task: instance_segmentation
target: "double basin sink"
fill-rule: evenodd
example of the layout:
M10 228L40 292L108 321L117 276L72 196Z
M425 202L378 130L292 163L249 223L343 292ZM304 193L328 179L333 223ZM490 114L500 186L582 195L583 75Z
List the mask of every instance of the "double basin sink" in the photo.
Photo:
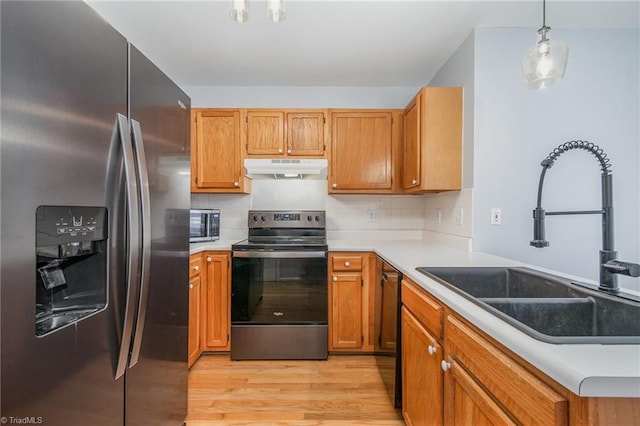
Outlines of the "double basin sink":
M479 306L536 339L551 343L640 344L640 302L605 293L592 288L588 288L588 284L579 284L563 278L526 268L490 267L418 267L418 271L465 297Z

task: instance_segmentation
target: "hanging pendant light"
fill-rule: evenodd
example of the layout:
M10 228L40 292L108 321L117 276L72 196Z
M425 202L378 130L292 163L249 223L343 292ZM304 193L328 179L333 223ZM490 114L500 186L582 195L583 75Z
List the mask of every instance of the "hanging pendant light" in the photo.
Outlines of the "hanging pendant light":
M284 0L267 0L267 17L274 22L281 22L286 18L286 14L284 8Z
M522 71L523 77L528 88L533 89L543 89L562 79L566 68L568 56L568 46L566 42L557 40L551 40L547 36L551 28L546 26L546 7L545 0L543 0L543 23L538 32L540 39L533 47L528 50L522 61Z
M230 14L231 19L239 23L243 23L247 21L249 16L249 4L248 0L232 0L232 8Z

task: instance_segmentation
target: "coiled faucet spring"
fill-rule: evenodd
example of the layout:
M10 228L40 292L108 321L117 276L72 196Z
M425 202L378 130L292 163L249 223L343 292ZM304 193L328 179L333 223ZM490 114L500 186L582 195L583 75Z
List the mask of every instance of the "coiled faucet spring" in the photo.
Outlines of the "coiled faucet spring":
M557 147L541 162L541 167L550 168L561 154L574 149L581 149L589 152L596 157L600 164L600 167L603 175L607 175L611 174L611 167L610 160L602 148L592 142L580 140L576 140L572 141L566 142Z

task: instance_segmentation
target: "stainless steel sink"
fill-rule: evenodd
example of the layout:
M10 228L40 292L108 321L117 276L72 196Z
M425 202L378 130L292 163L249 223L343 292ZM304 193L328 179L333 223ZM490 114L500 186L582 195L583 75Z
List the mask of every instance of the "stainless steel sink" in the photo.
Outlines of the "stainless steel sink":
M551 343L582 343L619 344L640 343L640 302L610 295L589 287L589 284L578 283L556 276L525 268L465 267L456 268L420 267L418 271L439 282L524 332L537 339Z

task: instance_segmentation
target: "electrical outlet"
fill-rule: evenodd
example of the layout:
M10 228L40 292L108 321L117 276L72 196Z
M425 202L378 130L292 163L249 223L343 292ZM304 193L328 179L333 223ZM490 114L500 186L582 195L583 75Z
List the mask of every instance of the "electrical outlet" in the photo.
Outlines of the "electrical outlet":
M491 225L501 225L502 219L502 209L500 208L492 208L491 211L491 217L490 221Z
M463 208L455 208L454 211L454 220L455 224L460 225L464 224L463 223Z
M371 209L369 209L367 213L368 213L368 221L371 222L375 222L376 220L376 214L375 210Z

